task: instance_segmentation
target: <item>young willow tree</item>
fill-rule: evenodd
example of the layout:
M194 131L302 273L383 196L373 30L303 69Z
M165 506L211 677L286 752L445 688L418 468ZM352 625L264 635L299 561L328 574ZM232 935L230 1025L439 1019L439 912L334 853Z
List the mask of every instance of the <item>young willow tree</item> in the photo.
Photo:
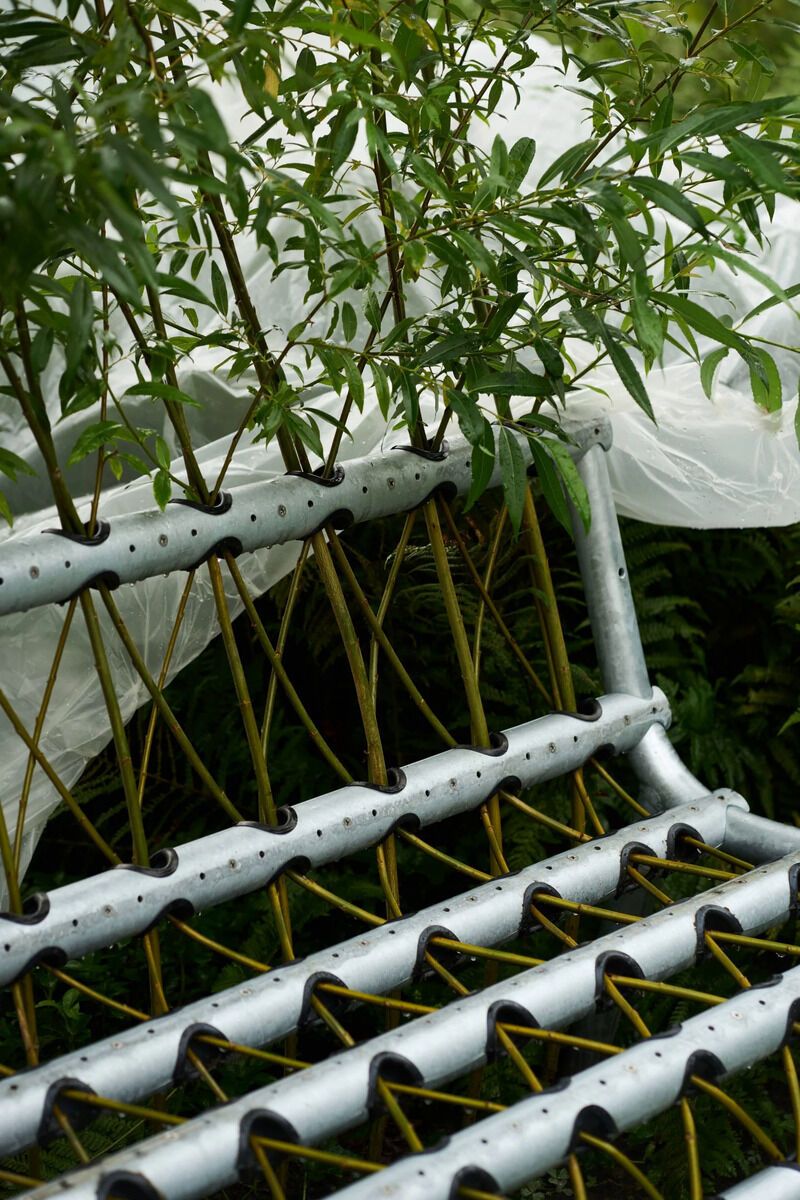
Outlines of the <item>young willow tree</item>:
M512 420L528 432L549 503L563 508L557 474L581 503L557 429L571 389L607 358L638 405L651 415L644 374L671 341L696 354L696 334L719 344L702 362L705 385L725 354L741 355L749 369L755 402L772 411L782 402L778 374L769 353L691 297L693 275L722 261L759 275L742 248L781 194L796 189L796 98L763 97L769 62L758 50L758 24L777 21L768 0L749 7L713 3L693 25L680 5L656 2L524 4L338 2L320 3L67 3L14 5L0 17L3 40L1 225L2 359L9 402L21 407L42 455L65 526L77 521L50 449L50 423L80 410L90 413L70 459L97 454L97 490L106 471L152 471L156 500L164 505L174 484L164 444L126 416L126 398L146 396L162 406L184 462L190 494L205 500L222 482L203 478L195 460L177 373L204 350L228 376L246 378L252 400L238 427L277 441L288 469L323 459L310 390L325 387L342 397L328 466L367 390L389 425L405 425L416 444L437 446L453 417L475 448L473 499L483 490L496 448L489 423ZM530 135L507 145L500 121L488 154L476 147L474 131L513 101L516 80L534 68L543 45L534 35L555 41L586 105L585 136L537 170L536 129L558 123L559 95L530 116ZM502 437L499 449L512 523L520 525L525 483L515 441ZM265 250L273 283L252 291L241 263L254 244ZM123 353L133 359L139 380L121 396L109 386L109 370ZM285 273L300 297L286 328ZM422 424L421 396L436 403L435 420ZM7 449L0 464L11 475L23 466ZM579 370L570 345L590 349ZM57 384L60 409L44 399ZM687 109L682 95L703 98Z
M423 514L473 743L489 743L478 669L481 622L487 609L533 682L540 684L491 599L488 584L501 535L525 531L546 651L547 703L574 710L575 696L523 450L527 437L539 492L566 525L569 498L587 523L591 518L561 423L573 390L609 361L623 388L652 419L646 374L672 346L695 358L707 391L722 357L739 355L748 369L755 403L772 412L781 405L781 378L767 347L712 311L705 298L719 264L754 275L778 304L788 296L757 269L749 249L779 197L797 191L798 99L768 95L768 60L758 47L759 25L777 20L769 0L711 0L700 14L670 0L554 0L480 5L472 0L142 0L43 0L3 5L0 92L0 362L4 427L0 429L0 468L11 480L0 503L10 524L19 485L48 489L65 533L93 534L109 488L148 474L159 506L179 497L213 505L243 448L258 440L278 449L285 469L331 473L345 440L370 413L377 431L435 453L456 425L474 449L469 507L482 495L499 458L505 502L484 581L470 568L481 601L477 632L470 638L450 567L464 545L447 505L427 501ZM69 603L66 624L81 611L115 747L135 862L150 861L143 805L154 722L163 720L208 795L234 820L241 816L173 713L163 691L174 636L158 680L150 673L108 588L99 581L100 605L88 591ZM281 661L305 554L294 576L275 648L251 599L239 565L228 551L206 565L258 794L245 816L276 821L268 749L278 686L335 775L350 773L314 723ZM372 783L388 782L377 696L377 655L385 652L409 696L444 742L456 740L427 707L382 628L413 523L409 518L378 609L373 611L333 530L311 536L313 555L355 687ZM119 637L155 704L137 773L107 651L108 636ZM499 114L513 111L519 83L547 52L561 63L571 92L555 93L525 116L528 135L506 142ZM232 580L271 666L265 717L258 725L226 598ZM15 830L0 829L10 904L19 910L21 829L49 693L46 689ZM581 136L539 162L536 142L555 127L566 95L586 111ZM393 838L378 849L377 870L389 914L402 911ZM501 814L495 797L481 811L493 872L506 870ZM284 880L269 889L281 953L292 956L291 909ZM15 1007L29 1064L36 1060L35 1007L29 987L18 984ZM572 830L603 832L579 771L572 792ZM146 934L153 1012L166 1007L156 932ZM198 363L236 389L238 406L190 383ZM208 471L203 445L227 436L222 465ZM75 805L94 846L114 861L114 851ZM362 648L345 592L368 627L370 653ZM5 716L19 732L19 717L0 692Z

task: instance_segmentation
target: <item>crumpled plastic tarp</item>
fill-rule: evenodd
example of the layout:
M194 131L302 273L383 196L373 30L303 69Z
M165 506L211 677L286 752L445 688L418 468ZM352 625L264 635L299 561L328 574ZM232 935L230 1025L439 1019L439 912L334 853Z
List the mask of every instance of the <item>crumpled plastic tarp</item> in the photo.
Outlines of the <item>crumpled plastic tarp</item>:
M615 437L608 464L620 513L655 523L702 527L783 525L800 520L800 466L794 429L794 398L772 416L755 407L744 367L731 356L720 366L710 402L702 391L697 364L673 350L646 381L658 422L657 427L640 411L610 368L597 368L588 379L591 385L569 395L567 408L572 418L609 412ZM519 80L519 105L510 88L489 125L473 122L472 141L486 150L499 132L508 144L535 131L540 139L528 182L532 185L558 153L586 136L582 100L567 89L557 49L541 41L539 62ZM41 749L67 786L75 784L89 760L107 744L111 733L80 612L76 613L41 736ZM0 626L2 686L27 728L32 731L67 609L52 606L5 618ZM207 349L179 370L179 385L205 407L186 410L200 462L209 479L217 476L230 438L249 401L247 375L230 384ZM121 588L116 597L124 619L154 675L158 675L186 577L179 573ZM274 280L268 255L246 236L238 241L246 277L257 308L285 331L302 315L304 283L296 271ZM196 578L169 675L171 679L202 651L218 630L210 584L202 570ZM785 287L800 279L800 245L789 201L780 201L763 250L758 251L757 266ZM17 516L14 531L0 535L1 541L57 523L42 475L5 488ZM4 718L0 718L0 799L13 836L28 753ZM716 312L742 316L769 295L760 284L721 265L706 285L728 299L707 301ZM239 563L253 595L261 594L294 567L299 549L296 543L244 556ZM100 612L113 675L126 721L148 697L104 613ZM225 486L274 477L283 471L277 450L245 438L235 456ZM341 461L378 450L388 431L369 387L364 407L341 446ZM24 820L23 870L58 796L37 768ZM153 506L150 484L147 479L124 483L103 493L101 511L104 518ZM798 343L798 318L786 307L775 307L751 323L750 331L790 346ZM8 398L0 397L0 442L37 464L29 433ZM92 409L58 423L57 386L52 387L52 416L61 462L65 461L80 430L98 418ZM66 472L73 495L84 497L78 509L87 515L94 467L91 458ZM797 377L791 354L774 351L788 397L796 396ZM215 96L229 127L241 136L234 91ZM131 363L122 361L111 370L118 395L137 380ZM409 290L409 311L424 311L431 297L423 284ZM325 392L312 397L315 406L338 415L340 398ZM153 407L143 398L130 416L144 425L153 425ZM239 613L241 605L225 572L230 612ZM579 364L588 361L589 347L570 346ZM329 445L332 431L325 423L322 441ZM119 327L115 332L124 345L127 334ZM56 385L58 362L49 368ZM172 446L170 429L160 430Z

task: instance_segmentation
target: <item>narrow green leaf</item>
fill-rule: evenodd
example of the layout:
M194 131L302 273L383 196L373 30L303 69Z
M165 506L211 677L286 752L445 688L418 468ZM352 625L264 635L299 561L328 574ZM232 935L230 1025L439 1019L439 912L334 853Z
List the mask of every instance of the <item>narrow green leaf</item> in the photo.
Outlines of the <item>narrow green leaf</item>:
M630 181L630 185L643 196L645 200L682 221L704 237L708 237L708 230L698 209L676 187L662 180L649 177L633 176Z
M159 289L164 294L177 296L190 302L210 307L212 306L212 299L208 297L195 285L180 276L170 274L158 273L156 277ZM202 267L202 260L198 266Z
M92 292L88 282L82 277L76 280L70 294L69 309L69 320L66 345L65 375L71 378L75 374L87 347L94 319L94 306Z
M171 497L172 491L172 483L169 475L167 471L162 469L157 471L153 478L153 491L156 502L161 510L164 510Z
M749 367L752 393L755 402L767 412L774 412L780 409L782 402L782 386L779 372L771 355L762 348L750 347L747 355L743 356Z
M211 280L214 299L217 309L223 316L227 317L228 309L228 297L227 286L222 271L216 262L212 260L211 267Z
M240 35L244 29L254 6L254 0L235 0L232 14L228 24L228 30L231 35L236 36Z
M459 204L459 197L453 194L443 177L436 170L433 165L419 155L411 154L408 159L416 177L425 189L433 194L447 201L448 204L455 205Z
M759 141L743 133L737 133L727 138L727 145L733 157L750 171L756 180L763 186L779 192L786 191L789 182L780 164L770 150L760 144Z
M643 381L636 366L627 351L603 323L601 336L615 370L626 389L639 406L655 424L655 418L650 400Z
M508 152L508 160L506 170L506 176L513 190L517 190L523 183L535 156L536 144L532 138L524 137L517 140Z
M0 448L0 472L9 477L12 481L16 480L17 474L23 474L29 476L35 477L37 473L35 469L23 459L15 453L6 449Z
M388 419L391 400L391 396L389 384L387 376L382 366L375 361L371 361L370 366L373 382L380 411L384 419Z
M659 294L659 302L667 306L680 316L695 330L702 335L740 352L747 350L748 344L742 337L735 333L705 308L683 296L677 296L673 294Z
M352 305L345 300L342 304L342 309L341 313L343 330L345 338L348 343L352 341L355 337L357 332L357 318Z
M468 390L480 394L532 396L546 396L554 394L554 385L552 379L523 369L513 371L495 372L485 372L481 374L469 384Z
M158 463L163 470L168 471L171 463L171 454L170 449L166 441L160 435L156 435L155 440L155 456Z
M105 444L113 440L120 432L124 432L124 426L117 422L109 420L102 420L85 428L76 441L68 459L68 465L72 465L98 450Z
M13 514L6 497L2 491L0 491L0 515L7 523L11 528L13 525Z
M452 230L451 237L462 249L467 258L482 275L497 282L496 263L491 253L476 237L464 230Z
M586 156L597 144L596 139L592 138L572 146L562 153L545 171L540 178L538 186L540 189L546 187L548 183L560 177L570 176L577 168Z
M643 290L634 283L630 308L632 320L638 343L644 354L648 365L661 356L664 338L661 316L655 307L648 292Z
M468 395L455 389L446 389L446 403L456 414L461 431L472 446L476 447L480 445L485 432L486 418L480 410L476 401Z
M347 382L348 389L358 410L363 411L365 392L363 378L354 360L348 353L342 356L342 365Z
M482 432L480 438L474 444L471 459L471 483L465 505L465 511L469 510L486 489L492 477L495 460L495 442L493 426L483 417Z
M570 515L559 474L557 472L552 459L539 438L531 438L530 447L536 468L536 473L542 488L542 492L549 507L555 517L568 533L572 534Z
M571 455L562 442L551 438L544 438L543 443L555 464L568 495L578 514L586 532L590 530L591 518L590 502L587 490Z
M526 464L516 437L506 426L500 426L498 449L504 496L513 530L517 535L520 529L527 482Z
M717 370L724 358L728 355L729 351L728 347L719 347L705 356L701 365L700 377L702 386L706 396L711 399L713 380Z
M125 396L148 396L152 399L160 399L171 402L183 404L197 408L202 407L198 401L179 389L159 381L142 381L126 390Z

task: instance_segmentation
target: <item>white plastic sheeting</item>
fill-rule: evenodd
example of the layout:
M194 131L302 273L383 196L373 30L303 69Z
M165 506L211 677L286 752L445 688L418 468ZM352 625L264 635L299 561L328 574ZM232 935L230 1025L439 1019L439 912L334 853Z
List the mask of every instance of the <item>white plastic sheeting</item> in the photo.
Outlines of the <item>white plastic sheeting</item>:
M658 420L657 429L635 405L610 369L597 368L587 380L592 386L570 395L567 408L572 416L609 411L615 432L609 466L619 512L653 522L698 527L780 525L800 520L800 465L793 428L794 400L775 416L758 411L750 396L748 381L731 358L722 364L711 402L702 393L697 365L674 354L662 370L650 372L648 387ZM41 736L41 749L69 787L77 781L88 761L109 741L110 731L80 611L76 612ZM562 149L584 138L582 100L567 89L555 49L541 41L539 62L522 79L519 106L510 90L489 127L474 122L472 137L487 150L497 132L510 144L533 131L540 136L529 180L531 185ZM1 684L28 729L32 731L67 609L54 606L6 618L0 627ZM206 350L179 372L179 386L205 404L204 410L187 410L201 465L209 479L216 478L230 438L248 403L247 375L230 384ZM123 616L154 675L158 676L186 577L181 573L121 588L116 597ZM304 283L294 271L273 282L271 263L251 239L241 238L240 251L248 284L261 317L286 331L302 316ZM218 630L209 582L202 570L197 575L170 671L170 678L193 660ZM779 205L759 266L786 287L800 278L798 240L787 203ZM7 822L13 832L28 754L5 720L0 717L0 796ZM12 536L58 523L42 476L6 489L18 517ZM295 565L298 546L288 545L244 557L240 565L253 594L261 594ZM244 439L227 474L226 486L271 477L283 471L277 450ZM146 693L109 624L102 616L115 684L126 720L146 701ZM341 445L341 460L377 450L388 430L369 391L364 410ZM58 797L37 768L26 815L22 861L25 866ZM730 315L741 316L769 294L750 279L720 267L707 287L728 297ZM149 481L139 480L104 492L100 509L104 518L153 506ZM0 441L37 464L37 457L24 424L7 397L0 398ZM798 342L798 317L786 309L772 308L752 330L791 346ZM96 411L83 412L58 424L57 387L52 387L52 413L61 462L65 461L81 428L97 419ZM66 472L73 494L90 493L94 463L89 459ZM132 364L124 358L112 368L112 384L119 395L136 380ZM796 394L796 371L790 353L775 352L788 395ZM145 426L154 422L150 402L141 399L131 416ZM314 396L313 405L337 414L341 401L331 393ZM429 301L421 285L409 296L409 311L423 311ZM236 129L239 115L230 105L225 116ZM242 607L227 584L232 614ZM280 222L272 222L272 233L281 242ZM330 441L330 426L323 426L323 440ZM115 332L124 346L126 334L120 327ZM586 355L588 347L575 346L576 355ZM725 300L710 303L722 313ZM59 364L50 367L55 382Z

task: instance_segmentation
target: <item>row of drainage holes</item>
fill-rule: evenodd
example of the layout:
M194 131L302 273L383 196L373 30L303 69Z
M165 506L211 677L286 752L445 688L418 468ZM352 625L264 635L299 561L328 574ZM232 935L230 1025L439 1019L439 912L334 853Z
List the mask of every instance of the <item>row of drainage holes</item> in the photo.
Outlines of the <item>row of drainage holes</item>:
M32 579L37 579L41 573L37 566L32 566L29 573ZM168 537L165 533L158 537L159 546L165 547L168 543ZM280 505L277 510L280 517L285 517L287 513L286 506ZM250 521L254 524L257 520L257 514L251 512ZM129 553L135 553L136 549L135 544L129 544ZM71 566L71 562L67 559L63 565L68 570ZM199 533L194 527L191 531L191 536L196 537ZM309 508L314 508L314 501L309 499L307 503ZM387 484L390 488L394 486L394 480L388 480ZM364 485L361 490L366 495L368 491L368 487ZM421 478L420 474L416 472L415 479L418 480ZM0 576L0 587L4 581Z

